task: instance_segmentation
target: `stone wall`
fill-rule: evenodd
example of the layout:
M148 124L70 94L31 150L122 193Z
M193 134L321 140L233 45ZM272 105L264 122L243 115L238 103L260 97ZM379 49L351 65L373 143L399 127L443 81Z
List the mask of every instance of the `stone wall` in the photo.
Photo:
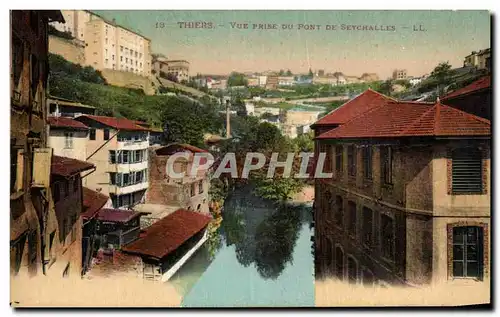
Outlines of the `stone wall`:
M86 63L84 48L85 48L83 42L76 40L70 40L51 35L49 35L49 52L51 53L60 55L69 61L76 64L85 65Z

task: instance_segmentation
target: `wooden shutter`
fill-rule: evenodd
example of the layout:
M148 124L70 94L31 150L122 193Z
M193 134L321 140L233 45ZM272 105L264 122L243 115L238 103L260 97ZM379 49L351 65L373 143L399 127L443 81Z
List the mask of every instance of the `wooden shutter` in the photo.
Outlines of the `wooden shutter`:
M482 160L480 151L476 149L457 149L452 152L452 193L482 193Z

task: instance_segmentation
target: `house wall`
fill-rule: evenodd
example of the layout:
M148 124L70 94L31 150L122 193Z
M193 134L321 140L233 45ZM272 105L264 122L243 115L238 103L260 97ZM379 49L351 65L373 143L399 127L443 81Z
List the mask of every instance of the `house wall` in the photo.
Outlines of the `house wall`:
M47 54L48 48L47 20L41 15L41 11L16 11L10 11L11 19L11 72L10 142L11 160L11 169L16 176L10 191L10 238L11 244L10 253L11 273L28 274L34 275L40 272L41 255L40 250L40 234L39 215L34 207L34 200L39 200L40 189L31 189L33 169L33 153L35 148L46 148L46 96L48 64ZM31 232L34 239L34 258L30 261L28 255L29 239L24 239L23 235ZM31 55L38 60L39 77L32 80L31 75ZM15 80L14 71L19 66L20 72L18 81ZM32 135L32 141L28 143L28 135ZM12 170L12 166L17 164L17 169ZM14 178L11 174L11 183Z
M104 56L103 58L104 51L103 47L104 43L104 29L105 23L101 20L91 20L86 23L85 46L86 44L85 50L86 64L98 70L104 69Z
M49 147L53 148L53 154L55 155L72 158L80 160L85 161L87 157L87 153L88 131L82 130L60 129L55 128L51 128L49 133L48 144ZM66 143L65 132L73 132L73 144L72 148L66 148L65 145Z

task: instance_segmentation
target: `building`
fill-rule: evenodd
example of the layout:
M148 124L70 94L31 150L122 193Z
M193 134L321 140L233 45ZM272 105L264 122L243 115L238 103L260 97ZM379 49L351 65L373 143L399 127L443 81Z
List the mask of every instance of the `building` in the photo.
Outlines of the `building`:
M62 32L66 32L70 34L75 38L81 41L85 41L86 25L91 19L92 12L85 10L61 10L65 23L59 22L54 22L50 24L56 28L56 29Z
M180 209L160 220L148 227L142 236L137 240L123 247L121 251L125 254L140 257L142 261L141 269L142 277L147 280L158 281L166 281L172 277L178 270L203 244L208 239L207 227L212 218L209 216L194 212Z
M149 129L137 125L135 121L121 118L87 115L83 115L74 119L89 127L89 134L86 151L87 161L96 165L96 171L84 179L84 186L110 197L112 204L105 207L120 208L127 208L144 201L145 194L148 187L148 157L147 153L149 146Z
M407 70L405 69L395 69L393 72L392 79L395 80L403 80L407 78Z
M281 86L292 86L295 82L294 77L292 76L279 76L278 79L278 85Z
M271 75L267 76L265 87L267 89L276 89L279 83L279 77L275 75Z
M281 111L279 117L280 128L282 133L287 136L291 138L295 138L300 135L309 128L303 126L308 126L312 124L317 121L319 116L323 111L314 111L303 109L297 107L286 111Z
M82 229L83 225L81 216L84 210L82 182L82 178L92 173L94 169L94 165L86 162L69 158L54 155L52 158L50 184L54 207L50 208L45 219L46 225L44 231L42 245L44 245L43 261L46 265L45 274L58 277L79 276L82 274Z
M316 76L321 77L325 76L325 71L322 69L321 69L317 71Z
M258 75L259 85L259 86L264 87L266 86L267 82L267 76L260 75L259 77Z
M475 67L478 69L486 69L491 70L491 52L490 48L488 48L483 50L477 51L472 51L472 53L464 58L464 67L471 67L469 66Z
M48 146L54 150L52 154L84 161L86 161L87 157L87 145L89 133L89 128L84 124L70 117L56 117L50 116L47 118L48 128Z
M380 79L376 73L363 73L361 77L360 78L361 81L366 82L370 82L379 81Z
M57 10L10 10L11 28L10 33L11 37L10 50L11 61L10 70L11 97L10 122L10 269L12 275L23 274L35 275L46 271L46 263L42 260L46 249L45 239L43 245L41 238L46 232L41 218L46 216L49 208L53 203L50 193L50 166L52 151L47 146L46 121L47 112L46 105L46 96L48 72L48 23L53 21L64 22L61 12Z
M421 83L423 79L422 77L417 77L413 78L410 78L409 81L412 86L415 86Z
M247 79L248 82L248 86L251 87L255 87L260 86L260 81L258 77L251 77Z
M323 84L332 85L334 86L338 84L338 78L332 76L330 77L321 77L317 76L313 78L312 81L315 84Z
M163 78L171 80L174 79L178 82L189 81L189 62L185 60L170 60L162 55L154 55L152 61L152 67L155 74Z
M98 70L107 69L118 70L132 73L147 77L151 75L151 40L134 31L123 26L118 25L114 20L110 21L92 12L85 10L63 10L63 14L66 20L66 24L56 23L51 24L58 30L64 32L68 32L77 39L85 42L85 58L86 64Z
M83 114L94 115L96 114L96 108L92 106L81 104L81 103L58 97L53 96L49 96L47 99L48 115L55 117L75 117Z
M123 71L132 73L147 77L151 76L151 40L132 30L116 24L116 22L107 20L92 13L90 21L86 23L85 42L86 43L85 52L86 63L96 69L109 69Z
M362 82L359 77L355 76L350 76L344 75L346 76L343 76L345 80L345 83L348 84L360 83Z
M448 94L443 97L443 103L464 111L489 120L492 120L492 112L491 108L492 100L491 75L483 77L464 87Z
M200 170L197 176L189 176L191 167L194 162L193 158L195 153L207 153L207 151L187 144L172 144L164 147L151 147L149 155L149 174L149 190L146 197L146 204L169 205L173 205L189 211L195 211L203 213L209 213L208 205L209 201L208 191L209 189L209 180L207 171ZM174 170L179 173L183 172L187 175L181 179L172 178L167 175L167 162L170 156L178 152L186 153L189 157L187 161L180 158L174 163Z
M440 103L399 102L369 90L317 121L314 126L316 137L316 152L327 152L325 170L334 174L332 178L316 179L315 236L315 268L319 276L334 276L347 282L369 285L405 284L412 285L438 284L445 282L461 285L471 282L487 280L490 273L490 150L491 130L490 121Z
M81 213L82 223L82 275L84 275L91 269L92 259L96 257L100 246L100 240L97 229L98 229L97 221L96 217L103 207L107 204L109 197L87 188L83 186L83 209Z
M144 214L139 212L127 210L111 209L104 208L99 211L96 217L97 227L97 234L100 240L100 248L107 250L119 250L124 246L138 239L140 235L140 217Z

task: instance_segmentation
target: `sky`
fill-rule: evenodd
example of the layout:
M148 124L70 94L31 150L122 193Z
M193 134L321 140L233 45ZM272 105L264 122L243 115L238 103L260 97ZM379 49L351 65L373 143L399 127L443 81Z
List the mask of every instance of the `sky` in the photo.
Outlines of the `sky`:
M190 74L227 74L233 71L244 72L289 69L294 73L307 73L310 68L327 72L339 71L351 76L360 76L364 73L377 73L381 79L388 78L396 68L407 69L409 76L419 76L430 72L438 63L447 61L454 67L461 67L465 56L474 51L490 47L490 13L485 11L298 11L146 11L93 11L139 32L152 40L152 53L161 53L172 59L184 59L190 61ZM214 28L181 28L180 22L211 22ZM277 29L254 29L253 24L276 24ZM363 30L347 29L346 25L365 25L372 28ZM231 22L248 24L248 29L238 29L231 26ZM320 25L313 30L306 30L304 25ZM291 25L292 28L283 29L283 25Z

